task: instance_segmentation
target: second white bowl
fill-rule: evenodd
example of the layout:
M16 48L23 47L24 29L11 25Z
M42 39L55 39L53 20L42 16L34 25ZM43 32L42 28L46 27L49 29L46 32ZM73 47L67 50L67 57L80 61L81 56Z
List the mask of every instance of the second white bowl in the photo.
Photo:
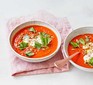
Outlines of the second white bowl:
M83 27L76 29L71 32L66 38L64 42L63 49L63 51L66 57L69 57L68 52L68 45L71 40L75 37L82 34L93 34L93 27ZM71 60L69 61L76 67L84 71L93 72L93 69L91 68L86 68L79 65L78 65Z

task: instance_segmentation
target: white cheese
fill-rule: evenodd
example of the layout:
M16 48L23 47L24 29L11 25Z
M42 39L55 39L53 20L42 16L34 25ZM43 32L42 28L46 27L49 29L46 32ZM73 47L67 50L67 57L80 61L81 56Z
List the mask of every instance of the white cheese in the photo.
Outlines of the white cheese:
M83 57L84 61L85 62L89 62L90 58L88 55L86 55Z
M88 53L90 54L85 55L83 58L85 62L89 62L89 60L93 57L93 53Z
M28 43L29 41L29 36L28 35L24 35L23 40L23 42Z
M85 62L89 62L89 61L93 56L93 43L91 42L90 42L83 46L83 49L86 50L87 53L83 58Z
M38 43L42 44L42 41L39 34L36 38L32 39L29 40L29 45L34 47L35 46L35 42L40 42Z
M29 45L34 47L35 45L35 43L36 39L30 39L29 41Z
M83 49L87 49L93 47L93 43L91 42L90 42L85 45L83 45Z
M89 53L92 53L93 52L92 49L88 49L87 51L87 55Z
M89 46L85 45L84 44L83 49L88 49L88 47Z

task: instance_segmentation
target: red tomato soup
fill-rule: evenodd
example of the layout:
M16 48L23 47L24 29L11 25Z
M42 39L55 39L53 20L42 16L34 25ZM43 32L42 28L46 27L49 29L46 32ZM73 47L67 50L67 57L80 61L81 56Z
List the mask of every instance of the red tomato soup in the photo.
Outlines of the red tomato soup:
M73 38L70 42L68 46L68 52L69 56L75 53L75 52L79 52L81 53L72 58L72 61L81 66L88 68L93 68L93 34L81 34L83 35L79 35Z
M55 51L57 47L58 43L57 37L54 32L46 27L37 25L32 25L34 26L29 26L24 28L15 34L15 35L12 42L12 46L15 51L21 55L25 57L32 58L39 58L49 55Z

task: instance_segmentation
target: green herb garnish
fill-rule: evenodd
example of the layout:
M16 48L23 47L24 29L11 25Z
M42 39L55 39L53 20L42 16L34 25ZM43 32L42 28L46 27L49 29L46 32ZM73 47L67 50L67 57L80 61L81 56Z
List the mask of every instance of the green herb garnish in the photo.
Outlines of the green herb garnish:
M52 38L48 38L48 44L51 42Z
M85 43L84 39L80 38L79 41L81 44L85 45Z
M41 42L42 40L42 45L43 47L47 47L47 46L50 42L52 40L50 35L46 34L45 32L41 32L40 34Z
M36 30L32 27L28 29L30 30L28 31L34 32L35 34Z
M89 65L93 66L93 59L92 57L89 61Z
M44 45L45 41L44 37L43 36L41 32L40 34L40 38L43 45Z
M41 48L41 44L39 42L35 42L35 48L40 49Z
M28 43L22 42L19 44L20 51L21 50L25 49L28 45Z
M33 52L29 51L28 50L25 54L27 55L25 56L33 56L35 54Z
M71 45L75 48L79 47L79 44L75 42L70 42Z
M48 37L45 37L44 39L45 41L44 46L47 46L48 44Z
M40 32L39 34L43 36L47 35L46 34L45 32Z

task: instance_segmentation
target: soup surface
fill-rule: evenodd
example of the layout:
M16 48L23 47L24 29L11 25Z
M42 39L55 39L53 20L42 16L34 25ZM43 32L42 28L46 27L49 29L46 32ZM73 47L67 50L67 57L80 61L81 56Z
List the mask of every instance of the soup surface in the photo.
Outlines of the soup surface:
M81 52L79 54L72 58L72 62L73 61L77 64L84 67L89 68L93 68L93 34L81 34L83 35L79 35L73 38L70 42L68 46L68 54L71 55L75 53L76 52Z
M34 58L38 58L46 56L52 53L56 50L58 43L57 37L56 36L54 32L46 27L37 25L32 25L34 26L29 26L24 28L15 34L15 35L12 42L12 46L15 51L21 55L23 55L25 57Z

